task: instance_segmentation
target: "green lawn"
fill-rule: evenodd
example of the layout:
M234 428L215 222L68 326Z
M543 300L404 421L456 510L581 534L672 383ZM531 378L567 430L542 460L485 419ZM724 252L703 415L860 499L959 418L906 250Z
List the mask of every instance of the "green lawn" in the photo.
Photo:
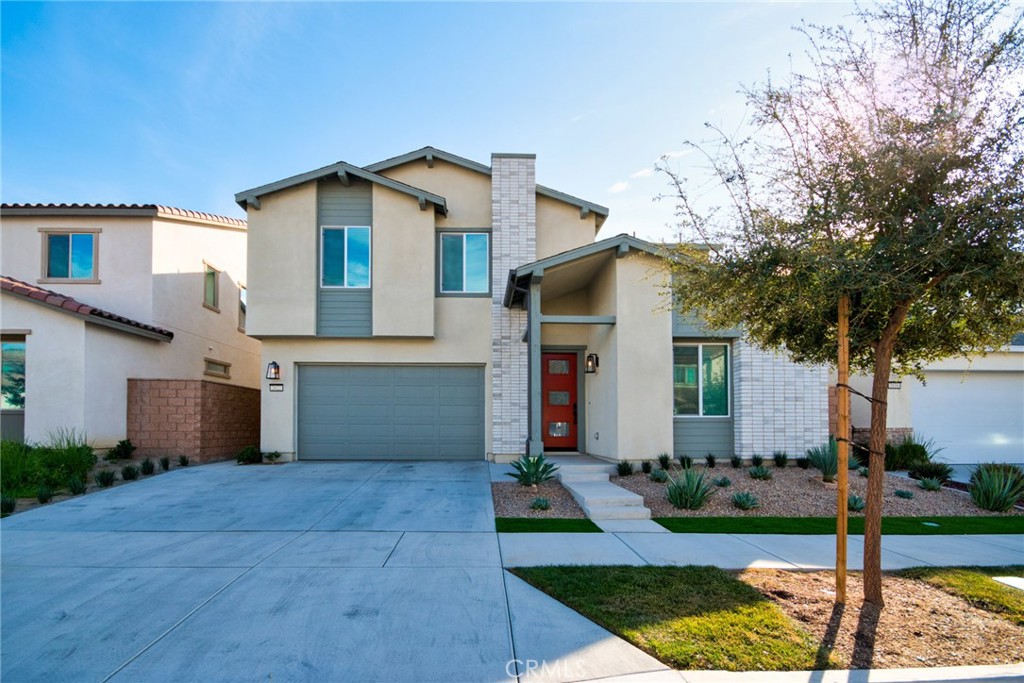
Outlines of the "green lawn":
M1024 592L997 582L989 577L996 576L1009 576L1024 577L1024 565L995 567L961 567L957 568L923 567L898 571L895 575L924 581L964 600L981 609L995 613L1008 619L1019 625L1024 627Z
M801 670L822 668L832 662L821 660L813 639L793 623L776 605L762 597L757 590L724 571L713 567L658 567L587 566L521 568L508 570L536 587L676 669L747 671L768 670Z
M595 523L588 519L542 518L508 518L501 517L494 519L497 532L514 533L551 532L579 532L590 533L603 531Z
M661 517L654 520L671 531L678 533L818 534L834 534L836 529L836 518L828 517ZM975 517L887 517L882 520L882 534L901 535L1009 534L1024 534L1024 516L979 516ZM863 534L864 517L850 517L847 532L853 534Z

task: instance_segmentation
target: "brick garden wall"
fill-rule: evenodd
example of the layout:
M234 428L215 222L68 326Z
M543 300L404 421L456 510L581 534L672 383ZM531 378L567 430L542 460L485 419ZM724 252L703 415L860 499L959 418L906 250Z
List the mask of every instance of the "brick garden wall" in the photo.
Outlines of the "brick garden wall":
M137 455L153 457L186 455L200 463L233 457L244 446L259 443L260 408L260 390L200 380L170 380L128 379L127 436L137 448Z

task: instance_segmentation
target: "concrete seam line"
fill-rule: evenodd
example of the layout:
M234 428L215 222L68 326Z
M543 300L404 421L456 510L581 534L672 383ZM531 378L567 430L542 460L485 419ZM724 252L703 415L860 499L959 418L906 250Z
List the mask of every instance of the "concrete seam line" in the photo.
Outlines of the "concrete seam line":
M171 626L101 680L101 683L105 683L111 679L172 632L199 610L240 579L247 574L252 571L251 567L246 569L204 600Z
M304 531L308 532L314 530L315 527L343 504L351 497L360 490L372 479L384 469L384 468L393 461L383 461L374 472L367 477L355 488L347 495L342 498L338 503L324 514L320 519L315 521L309 528Z
M516 649L515 639L512 624L512 615L507 586L508 571L502 566L500 570L502 574L502 583L505 600L507 619L507 633L511 650L512 660L516 673L516 681L520 681L522 673L519 670L519 661ZM506 662L506 673L508 673L507 666ZM499 545L499 553L500 551L500 543Z
M648 566L652 566L651 562L647 560L647 558L640 554L640 552L633 547L623 538L617 532L611 534L630 550L636 556Z
M381 563L381 568L386 567L388 563L400 544L407 532L403 530L400 535L395 544L382 564Z
M726 534L730 537L747 544L780 560L788 564L796 570L800 571L804 570L800 566L780 555L760 546L745 538L742 538L735 534ZM746 568L737 568L741 570Z

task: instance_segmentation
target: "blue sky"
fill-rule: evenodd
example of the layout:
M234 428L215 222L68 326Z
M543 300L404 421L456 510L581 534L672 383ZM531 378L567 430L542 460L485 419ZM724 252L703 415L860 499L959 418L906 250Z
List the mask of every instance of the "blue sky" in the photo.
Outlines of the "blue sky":
M667 189L664 176L649 172L661 155L681 151L683 140L704 137L706 120L733 128L745 115L739 85L765 78L768 67L781 73L804 46L792 28L800 19L837 24L853 10L850 2L780 3L746 2L632 4L224 3L2 3L1 195L4 202L117 202L156 203L243 217L232 198L235 192L341 160L362 165L429 145L488 164L491 152L536 152L538 182L610 207L611 215L601 237L624 232L655 240L672 237L673 206L651 200ZM694 158L679 156L672 163L687 164Z

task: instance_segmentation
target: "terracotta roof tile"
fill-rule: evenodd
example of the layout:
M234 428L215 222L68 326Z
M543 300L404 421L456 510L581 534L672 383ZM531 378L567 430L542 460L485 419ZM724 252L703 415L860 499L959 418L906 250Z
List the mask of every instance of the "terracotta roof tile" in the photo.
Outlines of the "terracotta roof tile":
M0 212L21 213L29 213L37 215L44 215L48 212L63 213L80 212L84 215L103 213L114 213L123 212L133 215L147 215L198 220L241 228L247 228L247 221L241 219L185 209L154 204L110 204L66 203L5 203L0 206Z
M173 339L174 333L166 329L140 322L78 301L74 298L9 277L0 275L0 290L38 301L57 309L88 317L93 317L114 322L164 337L169 341Z

